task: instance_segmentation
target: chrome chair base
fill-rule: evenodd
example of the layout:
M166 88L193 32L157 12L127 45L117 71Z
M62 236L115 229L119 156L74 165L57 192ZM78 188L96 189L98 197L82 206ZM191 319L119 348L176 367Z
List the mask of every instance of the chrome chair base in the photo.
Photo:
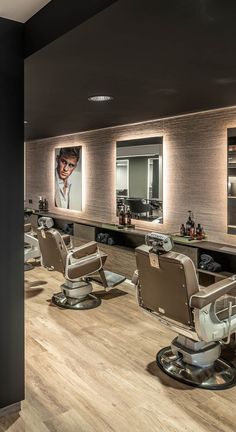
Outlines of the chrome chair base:
M52 297L52 303L56 305L57 306L69 309L80 310L92 309L95 308L101 304L101 299L100 299L95 296L91 294L79 299L66 297L62 292L61 292L54 294Z
M28 271L33 269L34 267L32 264L28 263L25 262L24 265L24 271Z
M156 360L157 364L162 371L174 379L188 385L210 390L216 390L225 389L234 386L236 383L236 370L233 365L219 357L211 366L203 367L194 366L183 362L182 357L179 357L173 354L170 346L164 348L157 353Z

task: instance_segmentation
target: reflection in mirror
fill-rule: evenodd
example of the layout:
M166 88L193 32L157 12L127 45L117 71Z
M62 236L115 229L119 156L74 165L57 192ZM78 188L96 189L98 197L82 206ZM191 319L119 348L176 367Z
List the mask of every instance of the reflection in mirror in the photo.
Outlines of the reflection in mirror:
M121 141L117 141L116 175L117 216L121 210L130 210L132 219L139 219L159 223L163 223L163 156L163 137L153 137L144 139Z
M116 176L117 192L117 196L122 197L128 197L129 195L129 160L127 159L122 159L117 161L116 168Z
M236 128L230 128L227 130L228 140L228 234L236 234Z

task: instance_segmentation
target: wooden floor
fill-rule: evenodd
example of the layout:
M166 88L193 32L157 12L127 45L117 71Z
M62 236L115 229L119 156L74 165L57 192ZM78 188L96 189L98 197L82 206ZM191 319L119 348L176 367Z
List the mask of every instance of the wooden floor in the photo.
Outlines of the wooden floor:
M156 351L169 344L174 334L168 331L153 318L147 316L137 308L133 286L124 283L117 289L104 296L100 307L87 311L76 311L60 309L49 304L53 292L57 291L62 278L58 273L49 272L39 267L25 273L26 283L26 397L19 415L12 415L0 420L0 431L17 432L124 432L128 431L189 432L230 432L236 430L235 404L236 400L236 387L228 390L215 392L186 387L170 379L159 370L155 363Z

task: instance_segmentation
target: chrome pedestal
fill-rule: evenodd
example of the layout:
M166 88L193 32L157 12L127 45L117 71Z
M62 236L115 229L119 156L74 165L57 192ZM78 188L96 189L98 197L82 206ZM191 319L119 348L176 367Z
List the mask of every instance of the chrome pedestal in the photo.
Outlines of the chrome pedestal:
M188 385L205 389L219 390L228 388L236 384L236 370L232 365L221 358L216 359L213 364L205 367L194 366L183 361L183 357L173 354L170 346L164 348L158 352L156 358L157 364L161 369L165 373L176 380Z
M53 295L52 302L56 305L65 308L78 310L89 309L95 308L101 304L101 300L92 294L91 293L93 288L91 283L89 281L80 279L75 281L71 281L66 279L64 284L61 285L61 292Z
M32 264L28 263L25 262L24 265L24 271L28 271L33 269L34 267Z
M95 308L101 304L101 299L100 299L95 296L91 294L89 294L85 297L81 299L75 298L70 298L66 297L64 293L60 292L58 293L53 295L52 298L52 303L60 307L67 308L67 309L82 310L91 309Z

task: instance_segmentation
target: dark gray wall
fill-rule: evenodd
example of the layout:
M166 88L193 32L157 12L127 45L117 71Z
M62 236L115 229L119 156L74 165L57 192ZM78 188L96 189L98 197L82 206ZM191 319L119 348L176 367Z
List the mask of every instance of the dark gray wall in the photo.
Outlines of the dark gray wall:
M31 55L36 51L41 49L63 35L65 33L82 23L112 4L117 0L89 0L71 1L68 4L68 0L51 0L46 6L41 9L25 23L25 40L24 49L25 57Z
M23 168L24 141L23 94L23 24L0 18L0 87L1 91L0 114L0 144L1 166L0 172L1 204L0 220L1 234L0 287L0 409L24 399L24 318L23 307L24 303L23 276L23 208L24 203L23 192L23 179L24 175Z

